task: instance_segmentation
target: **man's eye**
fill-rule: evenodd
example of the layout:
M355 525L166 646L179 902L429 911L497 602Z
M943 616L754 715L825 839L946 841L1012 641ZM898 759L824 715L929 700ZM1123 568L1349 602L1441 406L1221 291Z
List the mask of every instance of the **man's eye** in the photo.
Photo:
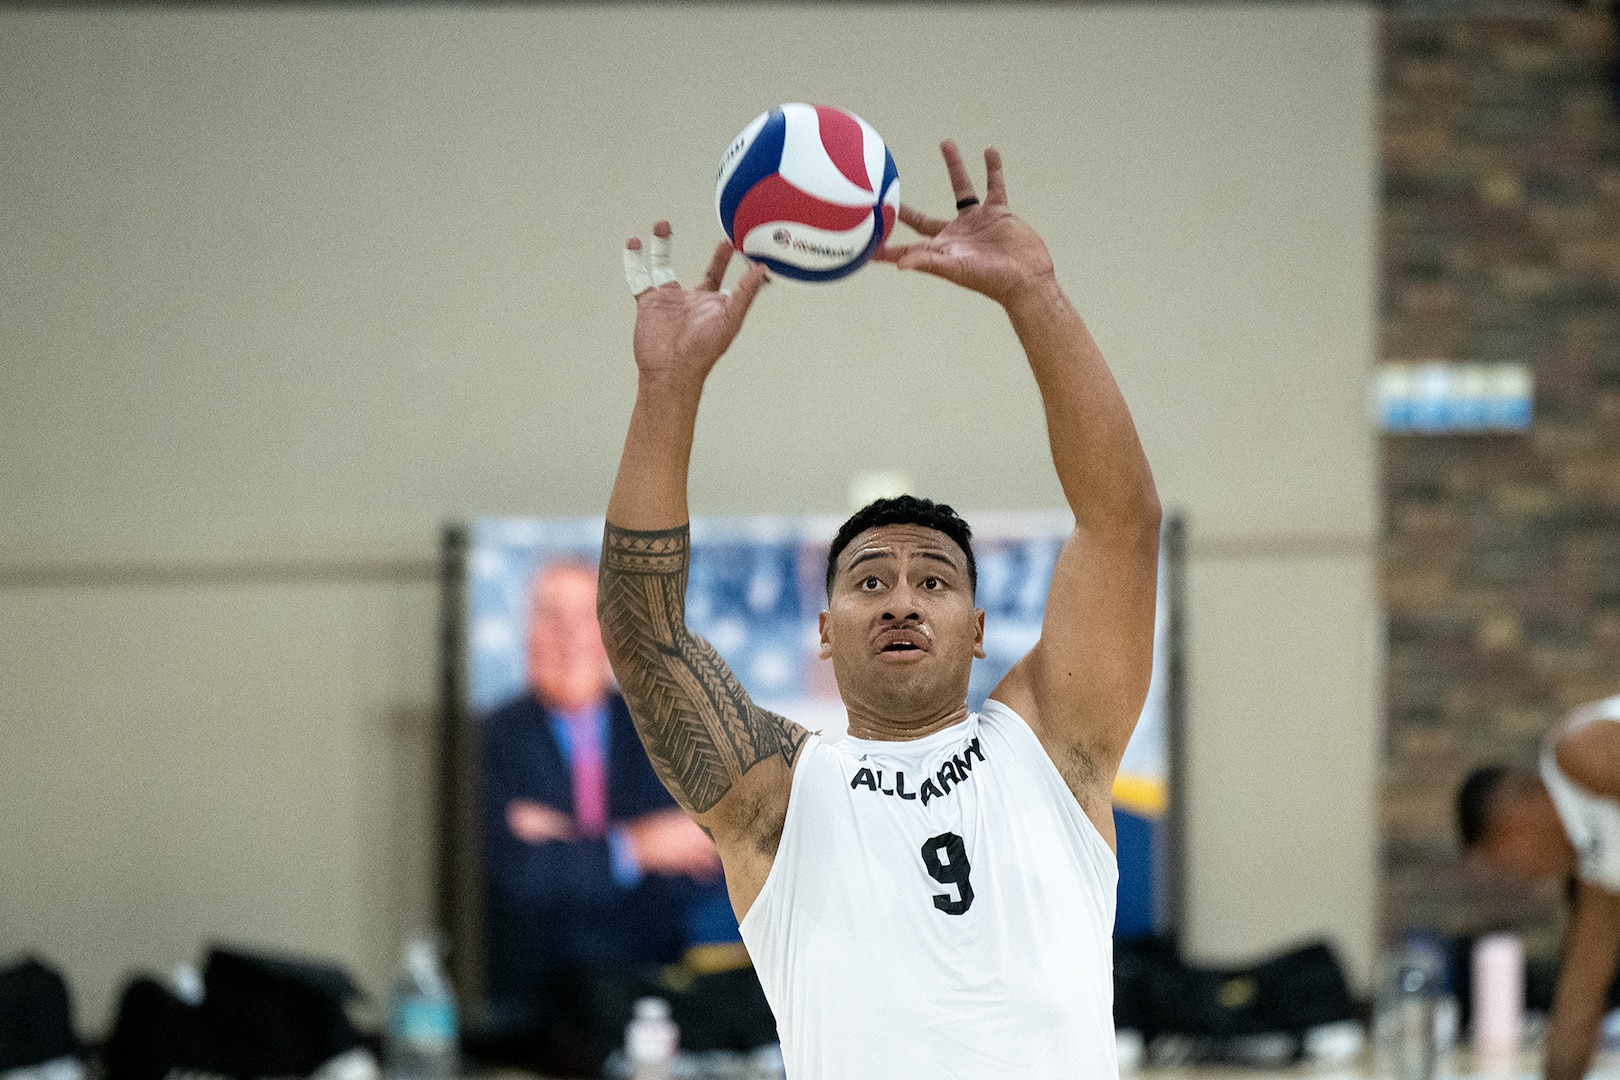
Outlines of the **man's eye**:
M930 576L924 579L922 583L923 588L932 590L940 587L942 583L937 577Z
M874 576L870 576L862 580L860 587L867 590L875 590L881 586L881 580Z

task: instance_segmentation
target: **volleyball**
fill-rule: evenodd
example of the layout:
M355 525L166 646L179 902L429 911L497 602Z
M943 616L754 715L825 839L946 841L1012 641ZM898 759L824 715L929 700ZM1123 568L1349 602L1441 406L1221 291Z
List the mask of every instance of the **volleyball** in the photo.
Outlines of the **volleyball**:
M853 273L880 247L893 228L899 204L897 171L891 154L876 131L858 116L828 105L784 104L757 116L729 145L721 159L715 197L721 225L735 248L779 274L804 281L830 281Z

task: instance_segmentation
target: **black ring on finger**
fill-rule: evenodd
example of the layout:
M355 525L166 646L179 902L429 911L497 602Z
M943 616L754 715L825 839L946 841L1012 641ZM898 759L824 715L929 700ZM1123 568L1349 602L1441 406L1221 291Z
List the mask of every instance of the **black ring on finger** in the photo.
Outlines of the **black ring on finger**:
M980 200L975 196L967 196L969 197L957 200L955 205L957 210L961 211L979 204Z

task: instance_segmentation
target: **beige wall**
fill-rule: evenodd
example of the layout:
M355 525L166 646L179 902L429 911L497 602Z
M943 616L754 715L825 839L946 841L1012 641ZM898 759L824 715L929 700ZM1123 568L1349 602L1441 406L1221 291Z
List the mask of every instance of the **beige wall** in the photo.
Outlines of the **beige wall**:
M0 680L0 951L35 949L68 967L88 1026L99 1026L126 971L167 969L215 936L331 953L380 990L402 932L430 917L437 528L467 513L599 513L634 387L618 247L661 215L676 222L681 267L690 275L714 236L712 177L720 149L756 112L781 100L831 101L861 113L890 140L908 202L946 206L938 138L1003 148L1015 207L1040 228L1130 397L1166 503L1190 517L1189 944L1203 956L1235 957L1327 932L1364 977L1373 947L1375 696L1373 447L1362 400L1373 348L1375 18L1364 6L831 6L53 10L0 11ZM890 467L965 509L1045 508L1059 504L1033 388L1002 317L985 301L877 266L835 286L773 285L710 386L693 467L695 512L837 512L856 472Z

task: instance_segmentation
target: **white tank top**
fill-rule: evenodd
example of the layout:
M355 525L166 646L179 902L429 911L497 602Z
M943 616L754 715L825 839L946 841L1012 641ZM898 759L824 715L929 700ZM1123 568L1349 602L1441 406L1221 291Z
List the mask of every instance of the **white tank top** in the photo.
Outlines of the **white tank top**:
M1010 1080L1118 1080L1112 1008L1112 940L1118 871L1113 853L1076 801L1027 723L1007 706L993 701L963 722L913 742L809 738L796 766L781 842L765 885L740 927L778 1025L790 1080Z
M1556 762L1555 749L1558 741L1576 730L1598 720L1620 720L1620 695L1597 701L1576 709L1548 737L1541 753L1540 770L1578 859L1577 877L1611 892L1620 892L1620 801L1594 794L1581 787L1563 773Z

